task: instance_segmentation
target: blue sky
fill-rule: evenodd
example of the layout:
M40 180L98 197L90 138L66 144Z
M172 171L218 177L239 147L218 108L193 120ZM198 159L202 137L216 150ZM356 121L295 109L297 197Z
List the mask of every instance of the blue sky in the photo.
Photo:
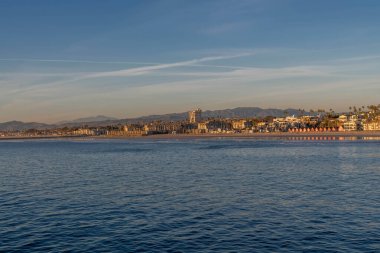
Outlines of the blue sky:
M252 106L284 108L322 108L342 111L353 105L379 104L380 90L380 2L376 0L324 0L314 1L294 0L184 1L178 0L166 1L122 0L98 1L92 0L36 1L1 0L0 8L0 121L16 120L51 122L99 114L123 118L150 114L186 111L198 107L205 109L219 109L243 106Z

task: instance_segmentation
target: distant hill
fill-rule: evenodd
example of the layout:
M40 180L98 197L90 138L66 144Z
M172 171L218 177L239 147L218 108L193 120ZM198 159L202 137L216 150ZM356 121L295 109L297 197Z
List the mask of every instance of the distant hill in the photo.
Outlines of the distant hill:
M203 111L202 116L206 118L211 117L211 118L215 117L230 118L244 118L261 117L272 116L277 117L281 117L285 115L285 111L288 115L296 115L300 114L300 111L296 109L288 109L284 110L280 109L264 109L257 107L237 107L239 108L229 109L209 111Z
M288 109L284 110L280 109L264 109L256 107L240 107L232 109L216 110L211 111L211 110L204 111L201 116L205 119L210 118L244 118L263 117L270 116L277 117L281 117L285 115L285 111L289 115L299 115L300 111L296 109ZM78 126L78 123L83 126L86 125L90 127L122 124L129 123L135 123L139 122L143 123L160 120L161 121L177 121L186 120L188 117L188 112L184 112L180 113L174 113L159 115L152 115L133 118L114 120L99 121L93 122L76 122L66 123L61 126L71 127Z
M60 122L53 125L31 122L33 123L26 123L18 121L13 121L4 123L0 123L0 131L18 130L37 129L47 129L57 127L80 127L84 126L91 127L96 127L140 122L143 123L159 120L164 121L177 121L186 120L188 117L188 112L184 112L180 113L174 113L159 115L151 115L134 118L120 119L104 116L100 116L76 119L77 120ZM257 107L239 107L234 109L214 110L207 110L202 113L202 117L205 119L210 118L242 118L265 117L267 116L280 117L287 115L300 115L300 110L290 108L285 110L279 109L264 109Z
M52 125L48 125L48 124L32 122L26 123L18 121L9 121L11 122L0 123L0 131L6 131L21 130L36 129L41 130L50 128L54 127Z
M256 107L239 107L234 109L214 110L207 110L202 112L202 118L206 119L209 118L219 118L217 117L226 118L244 118L261 117L272 116L277 117L281 117L285 115L285 111L289 115L299 115L300 111L296 109L288 109L284 110L280 109L264 109ZM160 120L167 121L186 120L188 117L188 111L183 113L176 113L160 115L153 115L140 117L132 119L127 119L125 120L141 121L145 121Z
M94 122L108 121L113 120L117 120L117 118L100 115L93 117L88 117L76 119L75 120L65 121L58 122L57 125L65 124L76 123Z

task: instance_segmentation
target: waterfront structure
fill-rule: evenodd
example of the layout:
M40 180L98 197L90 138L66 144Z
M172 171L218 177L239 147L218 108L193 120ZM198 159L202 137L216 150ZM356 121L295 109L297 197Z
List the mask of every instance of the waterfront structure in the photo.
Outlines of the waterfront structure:
M208 122L201 122L197 124L197 128L202 132L206 132L208 131L208 127L207 126Z
M357 123L355 121L351 120L346 122L343 124L343 127L344 131L356 131L357 129Z
M380 120L376 120L378 121L364 122L363 125L363 130L366 131L380 131Z
M222 119L218 119L216 120L212 120L207 123L207 128L209 132L214 133L227 133L232 131L233 127L231 122Z
M179 121L176 122L172 121L168 122L162 121L154 121L156 122L151 122L143 126L143 130L148 134L159 134L178 133L184 133L186 128L195 128L193 127L188 127L188 124L184 124L183 122Z
M198 123L201 119L202 113L201 109L197 108L199 109L191 111L189 113L189 122L192 123Z
M122 130L107 130L106 135L115 136L124 136L125 134L126 133Z
M239 120L233 120L232 123L232 128L238 130L242 130L246 128L248 124L247 125L247 120L241 119Z
M76 135L84 135L91 136L95 135L95 131L91 129L78 129L73 132L75 136Z
M99 135L122 136L139 136L161 134L203 134L208 133L212 134L227 133L243 133L247 134L257 132L263 133L272 132L291 132L295 133L318 132L355 131L380 131L380 109L360 113L340 114L327 114L316 116L311 116L305 115L298 117L294 116L280 117L276 117L270 116L262 118L223 118L219 117L214 119L202 120L202 111L199 109L189 112L189 118L176 121L154 120L156 121L144 121L121 125L122 124L115 125L92 127L84 126L80 128L76 127L71 128L67 127L52 129L46 129L40 130L36 129L0 131L0 137L27 137L50 136L70 136L74 135L81 136L95 136Z
M136 124L132 124L134 125L126 125L123 127L124 133L124 135L129 136L142 136L147 134L148 133L144 130L144 126L142 125Z
M338 120L340 123L344 123L347 122L348 118L346 115L343 114L339 116Z

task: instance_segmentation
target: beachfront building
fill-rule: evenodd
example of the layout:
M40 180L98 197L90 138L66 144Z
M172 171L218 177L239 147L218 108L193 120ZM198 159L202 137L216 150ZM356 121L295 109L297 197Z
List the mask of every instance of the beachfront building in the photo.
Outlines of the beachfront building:
M354 131L358 130L357 126L357 122L353 120L351 120L343 123L343 127L344 131Z
M144 126L140 124L132 124L130 125L125 125L123 128L125 137L126 136L140 136L145 135L148 133L144 130Z
M378 120L376 121L364 122L363 125L363 130L366 131L380 131L380 120Z
M337 119L331 118L333 119L328 119L323 122L324 127L335 128L337 128L339 125L339 121Z
M207 133L208 131L208 125L207 127L208 121L204 122L199 122L197 125L197 129L198 129L200 133Z
M202 114L202 113L201 109L197 108L199 109L191 111L189 113L189 122L192 123L196 123L200 122Z
M343 114L339 116L338 120L340 123L344 123L347 122L348 118L346 115Z
M232 123L229 122L224 120L212 120L207 123L207 128L210 133L228 133L232 131Z
M232 128L238 130L242 130L246 128L246 125L247 121L243 119L239 119L241 120L233 120L232 123Z
M258 132L268 132L267 128L268 124L267 122L261 121L259 122L258 122L255 129L254 130Z
M287 116L289 117L281 118L275 118L273 121L273 125L274 131L289 131L289 129L300 128L301 126L301 120L298 118L294 116Z
M91 129L81 129L83 128L75 130L73 132L74 135L82 135L91 136L95 135L95 131Z
M311 129L316 127L319 126L321 119L320 117L316 116L309 116L308 115L300 117L298 122L296 122L293 124L293 128L304 129Z
M158 134L169 133L169 131L167 129L166 125L158 122L156 123L152 123L144 125L144 131L148 132L146 133L149 134Z
M269 124L270 128L277 132L280 131L287 131L288 127L289 129L289 124L286 120L286 118L275 118L273 121L273 123Z
M285 118L285 121L289 123L294 124L300 123L301 119L300 121L300 118L296 117L293 115L294 116L289 116Z
M125 136L125 132L123 130L111 129L112 130L107 130L107 131L106 135L113 136Z

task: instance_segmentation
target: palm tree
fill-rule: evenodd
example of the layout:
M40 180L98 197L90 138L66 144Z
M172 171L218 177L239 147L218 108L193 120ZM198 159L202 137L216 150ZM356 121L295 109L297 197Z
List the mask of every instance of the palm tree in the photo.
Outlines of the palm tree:
M350 106L349 109L349 115L352 115L352 106Z
M368 109L374 113L376 113L376 112L378 109L378 107L374 105L370 105L366 107L368 108Z

